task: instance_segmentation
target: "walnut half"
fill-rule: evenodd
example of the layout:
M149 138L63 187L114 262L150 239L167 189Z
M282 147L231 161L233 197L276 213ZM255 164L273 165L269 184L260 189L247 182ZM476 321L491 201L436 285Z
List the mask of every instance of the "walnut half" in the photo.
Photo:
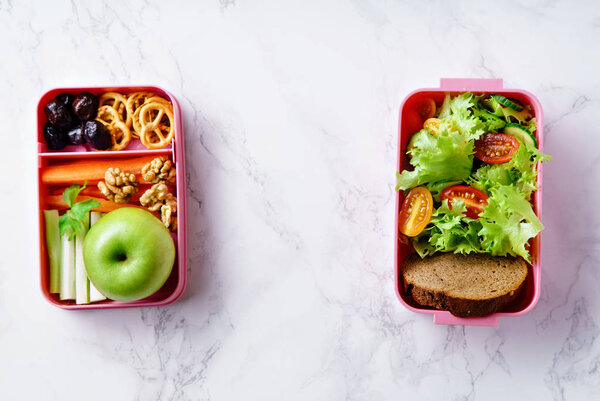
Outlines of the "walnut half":
M177 220L176 216L177 206L177 201L175 196L169 194L167 197L163 206L161 206L161 219L164 225L172 231L175 231L177 227Z
M176 231L176 223L177 201L176 197L170 193L167 185L163 182L156 183L140 197L140 204L149 210L155 212L160 210L161 214L161 219L164 225L173 231Z
M142 177L148 182L153 183L166 182L171 184L175 182L176 176L176 170L171 161L163 156L161 156L154 159L150 162L145 165L142 169Z
M119 168L109 168L105 174L105 182L100 181L97 186L102 193L106 198L115 202L116 203L127 203L133 194L137 192L139 184L135 175L122 172Z

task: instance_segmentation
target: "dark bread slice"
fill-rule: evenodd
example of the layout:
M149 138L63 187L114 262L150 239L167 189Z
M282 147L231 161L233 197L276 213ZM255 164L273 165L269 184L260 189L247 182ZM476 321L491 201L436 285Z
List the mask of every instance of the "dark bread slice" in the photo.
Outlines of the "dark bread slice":
M528 271L526 262L522 258L508 257L493 257L487 254L474 254L464 255L449 253L442 253L422 259L416 254L409 255L403 262L401 268L404 284L404 291L414 299L418 304L429 306L442 310L447 310L457 317L479 317L488 315L498 311L506 305L515 300L524 287Z

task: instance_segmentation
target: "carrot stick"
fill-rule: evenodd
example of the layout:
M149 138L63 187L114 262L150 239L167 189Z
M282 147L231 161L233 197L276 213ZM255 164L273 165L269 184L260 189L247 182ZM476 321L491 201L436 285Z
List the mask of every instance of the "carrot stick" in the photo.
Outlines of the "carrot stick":
M100 198L104 198L104 196L101 192L96 185L89 185L78 193L81 196L87 195L88 196ZM50 192L50 194L55 195L62 195L64 192L68 187L66 186L60 186L62 187L57 187L53 188Z
M41 179L44 184L82 184L86 181L90 184L103 180L107 169L119 167L122 171L135 174L140 183L149 183L141 177L141 171L144 166L160 155L155 155L133 158L125 158L103 159L78 160L47 166L41 169Z
M101 205L91 210L102 212L109 212L116 209L126 207L133 207L140 208L146 210L148 210L140 205L129 203L123 204L115 203L109 200L88 196L79 196L76 198L76 202L79 202L91 199L97 200ZM68 209L69 207L64 199L62 195L49 195L44 198L46 204L45 208L62 209Z
M81 196L85 195L98 198L105 198L101 192L96 185L88 185L79 193ZM132 203L139 203L139 200L146 190L150 189L153 184L141 184L139 187L137 192L131 196L130 201ZM62 186L60 187L54 187L50 190L50 194L55 195L62 195L67 187ZM175 192L174 186L169 185L169 192L174 194Z

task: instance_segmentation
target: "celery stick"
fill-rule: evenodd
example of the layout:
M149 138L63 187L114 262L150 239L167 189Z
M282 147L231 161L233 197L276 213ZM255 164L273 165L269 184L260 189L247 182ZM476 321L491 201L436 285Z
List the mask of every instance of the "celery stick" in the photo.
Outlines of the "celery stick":
M88 282L89 282L83 258L83 244L84 238L88 230L90 216L87 212L82 222L84 227L77 232L75 238L75 286L76 304L85 304L89 303L89 295Z
M61 247L59 229L59 217L58 210L44 210L46 242L46 246L49 258L49 289L50 293L60 293L59 272L61 251Z
M61 236L61 246L62 250L60 268L60 300L71 300L75 299L75 239L69 240L69 236L72 231L70 228Z
M89 301L94 302L101 301L106 299L106 297L98 291L91 281L89 283ZM98 221L102 217L103 213L95 211L91 211L90 218L90 227Z

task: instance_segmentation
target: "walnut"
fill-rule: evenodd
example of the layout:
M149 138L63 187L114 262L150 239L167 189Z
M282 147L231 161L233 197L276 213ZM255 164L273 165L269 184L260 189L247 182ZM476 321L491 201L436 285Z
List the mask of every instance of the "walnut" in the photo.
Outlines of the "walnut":
M176 231L176 222L177 200L175 196L170 193L167 185L163 181L155 184L140 197L140 204L148 208L148 210L155 212L160 210L161 214L161 219L164 225L173 231Z
M125 173L120 170L120 168L109 168L105 174L105 182L100 181L97 186L98 188L106 198L115 202L116 203L127 203L133 194L137 192L139 184L134 174Z
M167 184L162 183L155 184L143 194L140 198L140 205L147 207L151 211L158 211L163 204L168 194L169 194Z
M145 165L142 169L142 176L147 182L154 183L165 182L170 183L174 183L176 178L176 170L171 161L164 157L165 156L161 156L154 159L150 162Z
M167 197L165 204L161 208L161 219L164 225L172 231L176 231L177 221L176 217L177 203L176 199L173 195L169 194Z

